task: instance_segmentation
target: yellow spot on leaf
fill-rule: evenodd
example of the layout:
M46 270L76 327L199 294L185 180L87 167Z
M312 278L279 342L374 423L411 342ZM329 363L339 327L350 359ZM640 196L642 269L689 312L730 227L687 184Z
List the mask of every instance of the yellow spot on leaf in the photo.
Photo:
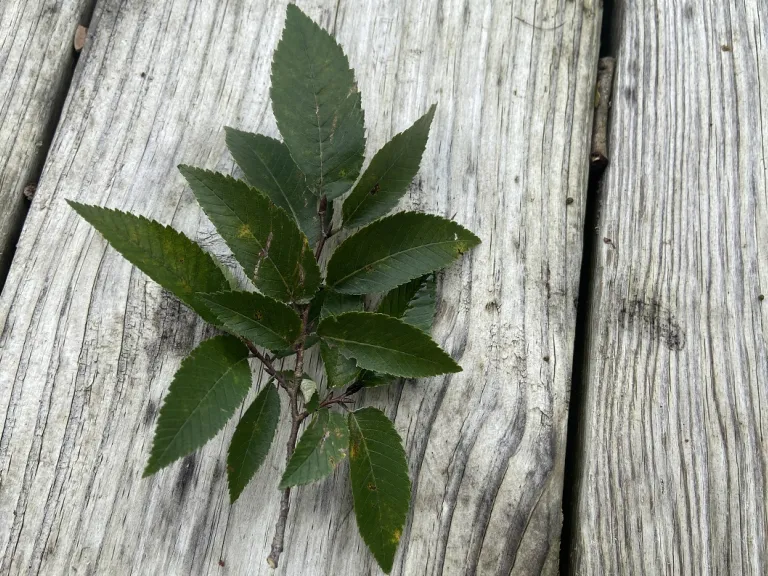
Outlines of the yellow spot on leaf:
M400 529L396 529L394 533L393 534L391 541L394 544L400 543L399 542L402 534Z
M242 224L239 228L237 234L238 238L245 238L251 236L252 234L250 227L246 224Z

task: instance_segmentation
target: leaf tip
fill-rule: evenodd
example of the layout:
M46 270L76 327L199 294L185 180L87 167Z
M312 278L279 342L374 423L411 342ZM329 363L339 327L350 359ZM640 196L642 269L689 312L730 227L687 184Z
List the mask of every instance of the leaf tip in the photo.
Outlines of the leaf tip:
M147 478L155 474L159 469L157 465L154 461L150 459L145 468L142 474L142 478Z

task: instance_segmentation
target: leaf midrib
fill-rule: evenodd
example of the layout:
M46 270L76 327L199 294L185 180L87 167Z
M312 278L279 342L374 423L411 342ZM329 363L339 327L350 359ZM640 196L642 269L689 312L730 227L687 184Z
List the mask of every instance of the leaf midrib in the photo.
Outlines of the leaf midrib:
M313 63L309 53L309 49L306 36L302 29L301 34L304 53L309 66L309 76L312 88L313 99L315 103L315 115L318 131L318 141L320 166L319 179L319 196L322 197L323 181L323 153L322 126L319 114L320 107L318 101L318 91L315 82L315 73Z
M294 208L293 204L289 198L283 187L275 176L273 172L263 158L259 150L255 150L255 154L264 169L277 187L290 209L290 211L297 223L301 221Z
M238 366L243 362L247 362L247 357L244 357L233 364L218 378L189 414L167 445L166 449L162 453L156 460L159 461L167 454L170 448L175 442L181 432L188 424L194 414L196 414L202 404L220 384L222 380L226 377Z
M165 265L165 259L159 260L150 253L148 259L140 259L146 262L157 265L157 267L164 270L181 282L189 284L191 286L193 276L189 276L180 274L176 270ZM147 254L146 248L138 242L133 241L128 233L124 238L128 244L138 251L140 255ZM139 222L143 220L151 224L155 224L164 231L173 230L172 228L163 225L155 221L141 217L138 217ZM211 256L202 250L199 251L201 252L197 254L198 259L201 253L204 259L207 259L213 266L220 275L221 272L215 264ZM195 291L191 289L186 292L181 292L187 297L195 298ZM179 236L182 236L191 242L193 241L181 233L174 230ZM222 273L221 278L225 283L227 278L224 278ZM187 255L187 251L185 248L184 253L185 259ZM112 245L112 241L108 240L111 245ZM132 264L137 265L132 262ZM142 270L142 272L147 273Z
M371 476L377 488L374 492L377 504L376 511L378 518L376 526L381 527L382 525L382 516L381 512L382 508L381 499L379 496L380 492L378 488L379 483L377 478L374 473L372 461L370 457L370 451L365 436L357 418L354 413L350 413L360 434L361 440L365 448L366 459ZM384 535L384 531L380 529L379 531L379 545L383 545Z
M254 435L256 434L255 430L255 426L252 426L250 435L246 444L244 454L247 455L250 451L250 447L253 442ZM267 396L265 396L260 408L259 412L254 422L259 423L267 407ZM244 467L241 465L238 472L237 472L234 480L239 482L244 472ZM267 386L271 386L271 384L267 384ZM274 429L273 434L274 436Z
M286 478L289 482L293 482L297 473L303 468L312 455L319 452L319 448L323 442L324 434L326 430L322 428L319 429L324 432L322 433L317 441L313 443L312 448L300 461L297 459L298 464L294 470ZM282 479L279 486L289 486L283 484ZM292 454L291 463L293 462L293 456ZM292 486L297 484L288 484ZM296 453L294 450L294 456Z
M259 321L244 314L228 305L224 305L211 299L203 298L204 300L209 301L218 306L227 310L235 315L255 324L256 324L279 339L286 348L291 346L292 342L287 340L284 336L276 332Z
M421 355L408 353L397 349L389 348L375 344L371 344L353 340L348 340L341 338L330 336L323 336L323 338L336 341L345 344L351 344L395 353L427 362L434 365L439 366L436 362L428 359Z
M436 246L440 246L448 244L454 244L459 242L462 240L448 240L446 241L434 242L427 244L422 244L403 250L389 254L372 262L368 263L363 266L357 268L348 274L335 281L333 286L339 286L341 283L365 270L366 267L370 266L372 267L384 261L413 251Z
M240 223L248 227L249 231L249 236L259 247L261 251L265 251L265 247L254 234L250 231L250 227L249 223L243 220L239 215L227 202L224 198L223 198L203 180L198 178L202 185L210 191L213 195L219 199L222 203L236 219ZM268 248L263 259L269 261L282 282L288 296L293 297L294 292L282 274L279 268L269 254ZM273 232L272 227L272 217L271 210L269 210L270 226L270 232ZM249 277L251 275L246 271ZM262 193L257 191L260 195Z
M392 161L386 169L376 180L373 187L380 183L394 167L395 163L399 161L401 157L405 154L405 145L403 148ZM367 202L373 198L366 193L350 214L348 221L354 221L354 215L359 211L362 206L367 204ZM364 181L364 174L360 181Z

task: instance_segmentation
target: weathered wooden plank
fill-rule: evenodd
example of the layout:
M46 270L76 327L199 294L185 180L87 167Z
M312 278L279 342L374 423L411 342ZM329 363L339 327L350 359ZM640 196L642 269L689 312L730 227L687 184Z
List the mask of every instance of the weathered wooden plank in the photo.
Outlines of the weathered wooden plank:
M26 187L36 185L55 126L56 117L63 101L72 71L74 56L73 39L77 26L90 11L93 0L62 0L54 2L27 2L19 0L6 0L0 3L0 289L7 273L15 245L28 205L23 193Z
M768 3L761 0L702 2L638 0L618 2L617 71L612 110L611 159L601 195L598 250L590 319L582 443L584 451L575 528L574 573L579 574L728 574L761 575L768 574L768 353L768 309L761 296L768 288L768 155Z
M174 166L180 161L231 170L221 128L226 124L277 134L267 99L270 58L283 24L284 1L103 1L98 6L86 47L0 305L0 475L0 517L13 520L0 523L0 572L143 574L263 573L277 511L277 482L283 466L283 450L274 448L261 472L234 507L227 503L223 455L233 426L199 453L149 479L140 480L159 404L182 357L211 330L118 255L64 204L65 197L127 209L167 222L201 240L212 232ZM358 75L369 126L368 145L372 152L438 100L438 107L421 170L405 204L452 217L479 234L485 243L440 279L441 304L434 337L465 367L460 375L414 382L366 397L388 411L405 439L414 483L414 507L393 572L397 574L525 574L557 572L567 396L570 375L600 11L597 2L530 2L342 1L302 1L309 14L337 32ZM356 530L344 468L330 480L295 491L280 574L379 574ZM284 445L286 427L273 446Z

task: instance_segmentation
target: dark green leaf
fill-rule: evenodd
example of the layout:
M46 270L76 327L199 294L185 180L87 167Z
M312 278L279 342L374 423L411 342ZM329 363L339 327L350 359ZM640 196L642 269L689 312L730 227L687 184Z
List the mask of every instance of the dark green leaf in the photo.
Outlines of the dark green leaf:
M382 411L369 407L348 414L348 423L350 434L349 450L351 482L356 516L359 532L384 572L390 573L394 558L408 513L410 501L410 483L405 453L402 442L392 423Z
M282 301L300 301L308 299L316 292L320 282L320 272L309 244L306 238L289 215L271 202L268 198L245 183L230 176L187 166L179 166L180 170L189 183L201 206L257 288L266 295Z
M307 321L307 328L310 333L314 331L320 319L320 316L324 302L326 292L322 286L320 288L311 301Z
M328 265L327 280L328 286L338 292L349 294L365 294L375 292L384 292L418 277L446 266L480 242L476 236L455 222L437 216L411 212L403 212L376 221L345 240L335 251Z
M324 215L324 219L323 226L326 231L330 231L332 228L332 223L334 215L335 210L334 206L335 202L331 200L328 200L326 210Z
M160 411L150 457L143 476L150 475L200 447L221 430L248 393L251 385L251 373L248 361L248 348L235 336L223 335L202 342L182 363L175 375Z
M228 289L228 282L213 259L196 244L184 235L155 221L119 211L68 201L70 206L106 238L112 246L130 262L164 288L172 292L208 322L215 323L216 318L201 300L197 298L196 293Z
M407 306L402 318L405 323L410 324L429 334L431 331L435 313L436 295L436 289L434 275L430 274L422 280L421 285L416 293Z
M327 377L327 386L330 388L339 388L348 384L356 378L360 372L355 360L346 357L340 353L337 349L333 348L326 342L321 340L320 349Z
M447 354L424 332L397 319L381 314L366 312L350 312L337 316L330 316L321 322L318 331L320 337L346 357L354 358L359 367L395 376L408 377L424 377L461 371L461 367Z
M305 409L308 413L312 413L317 411L320 402L319 395L316 391L307 402L306 400L304 405Z
M414 298L421 287L426 277L422 276L392 289L383 297L377 308L377 312L398 318L402 318L408 308L409 303Z
M313 246L320 239L321 227L318 212L318 200L306 187L305 178L294 162L286 145L278 140L259 134L246 133L232 128L226 128L226 140L229 150L251 185L268 196L273 203L292 216Z
M360 380L363 387L373 387L384 386L392 384L395 380L391 375L384 374L365 370L361 373Z
M331 315L337 315L351 311L362 311L364 307L363 297L358 295L352 295L342 294L329 290L325 290L325 294L324 301L320 316L321 320Z
M254 292L233 291L198 295L216 315L220 325L232 333L245 338L260 346L271 349L290 348L298 337L301 329L301 319L292 308L280 302Z
M280 411L280 399L276 388L271 379L258 395L238 423L230 444L227 460L227 469L230 498L230 502L234 502L259 468L266 457L272 442L278 424Z
M404 132L398 134L378 151L352 192L343 204L343 226L348 227L356 227L363 226L385 215L393 209L407 190L409 185L418 171L429 133L431 123L435 109L434 104L429 111Z
M283 489L291 486L304 485L323 478L333 472L335 468L347 455L347 448L349 444L349 432L347 423L342 415L323 409L318 411L312 422L303 434L287 466L278 488Z
M280 131L293 159L306 176L309 187L318 196L326 195L330 200L346 192L356 180L363 162L365 140L364 135L364 119L360 96L353 72L344 53L332 36L318 26L294 5L287 6L286 25L273 58L271 96L273 111Z
M292 355L296 353L295 348L282 348L284 349L273 350L271 351L275 354L276 358L284 358ZM304 350L308 350L313 346L319 341L319 337L315 334L309 334L305 340L303 348Z

